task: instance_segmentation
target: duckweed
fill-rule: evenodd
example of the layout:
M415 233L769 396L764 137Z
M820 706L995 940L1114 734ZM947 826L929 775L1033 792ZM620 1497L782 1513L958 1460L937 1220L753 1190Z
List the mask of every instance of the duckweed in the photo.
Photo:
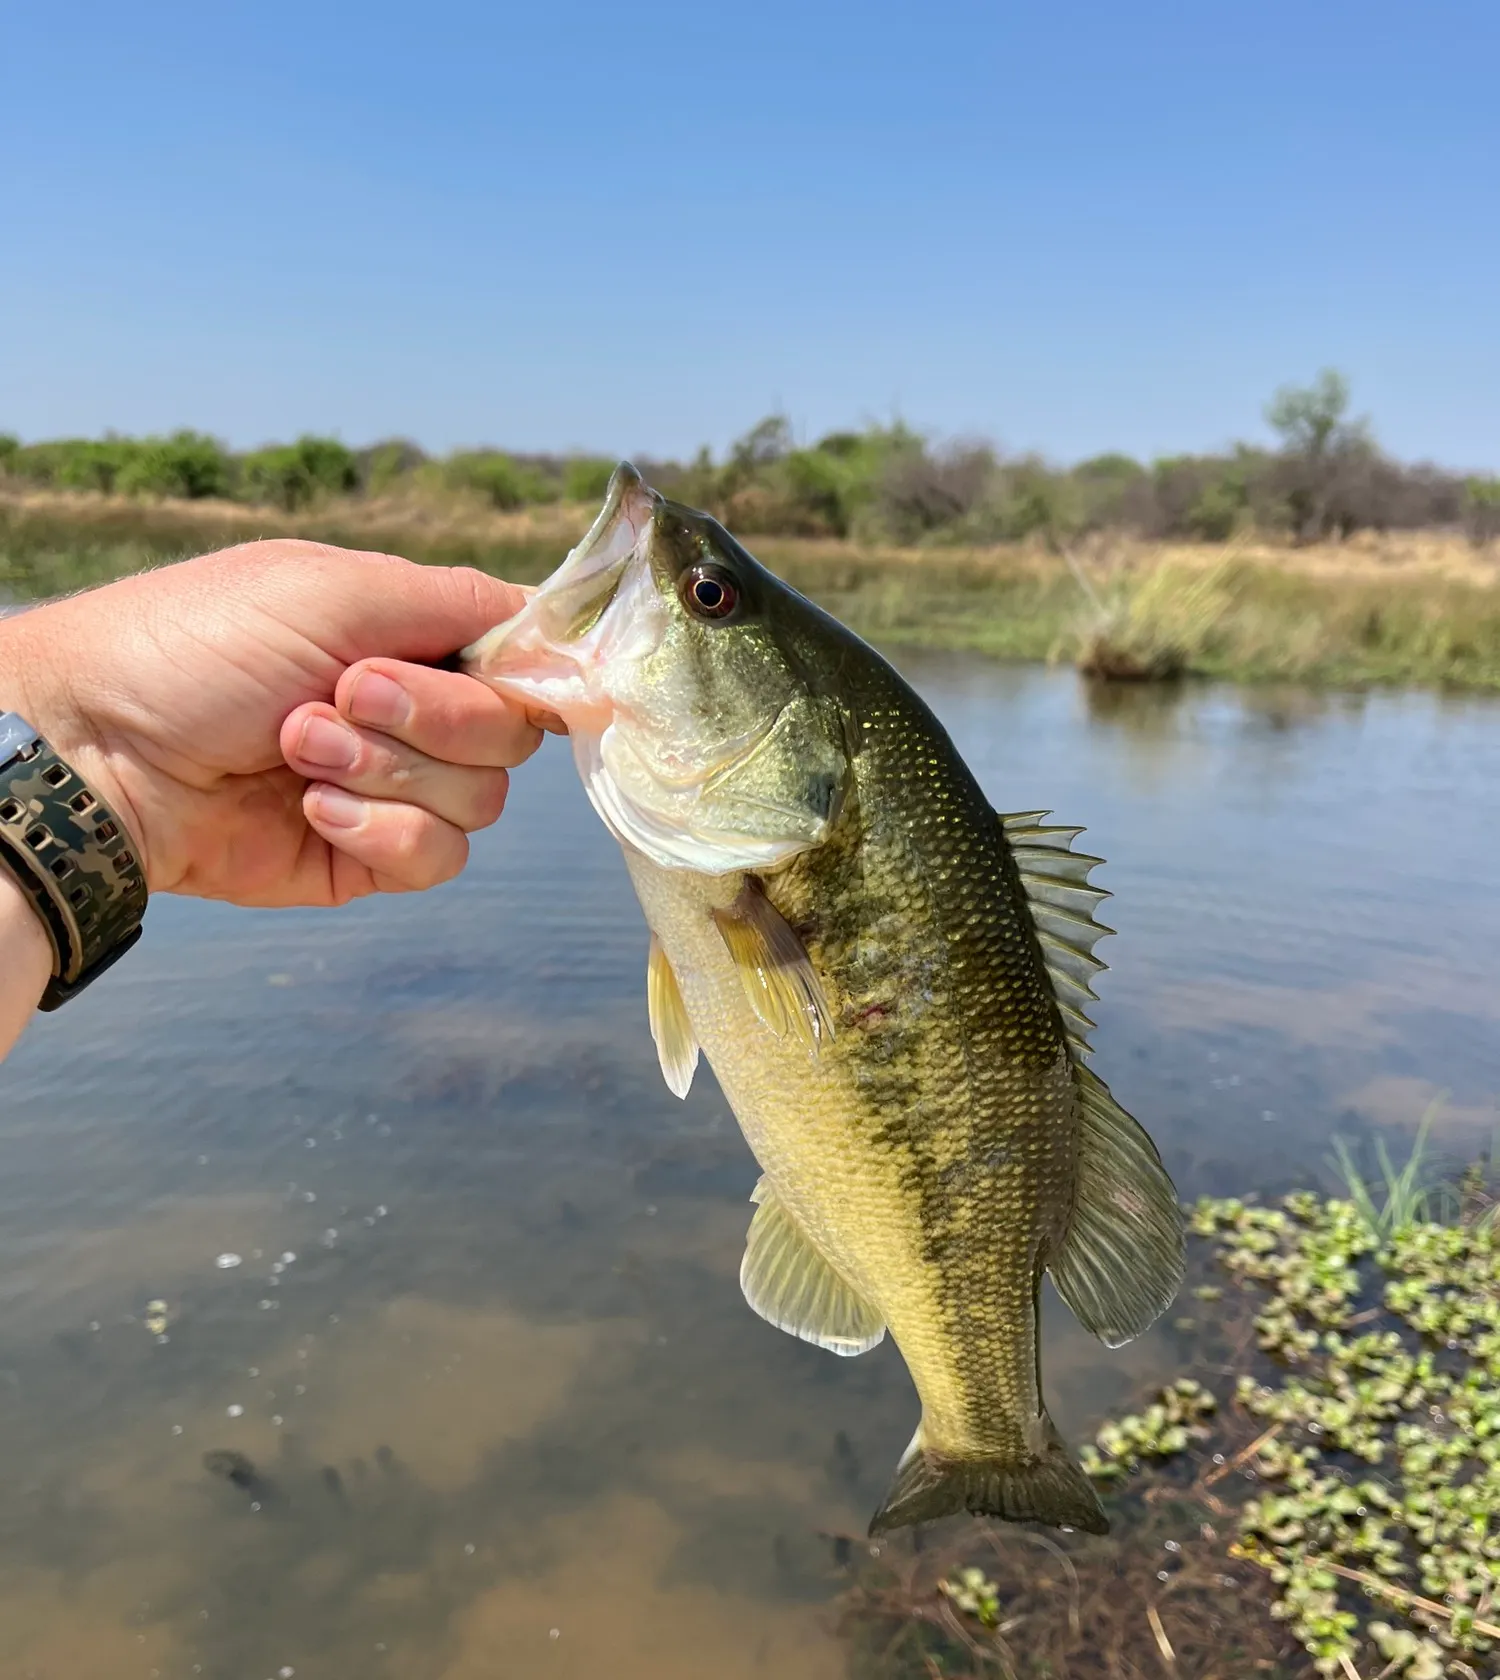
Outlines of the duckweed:
M1080 1457L1086 1472L1097 1479L1107 1481L1120 1479L1138 1470L1143 1461L1165 1460L1185 1451L1192 1442L1207 1439L1210 1432L1202 1422L1218 1410L1214 1396L1195 1380L1182 1378L1160 1390L1157 1400L1142 1412L1102 1425L1093 1444L1082 1447Z
M1373 1220L1359 1202L1299 1192L1272 1209L1230 1199L1201 1201L1191 1213L1191 1230L1215 1244L1214 1260L1258 1300L1253 1324L1264 1368L1240 1375L1233 1399L1262 1431L1234 1461L1203 1470L1192 1491L1234 1522L1230 1553L1267 1571L1277 1591L1273 1614L1287 1624L1324 1675L1373 1673L1410 1680L1480 1680L1500 1674L1500 1237L1492 1212L1447 1224L1423 1217ZM1114 1483L1145 1464L1161 1463L1207 1439L1215 1397L1183 1378L1141 1413L1105 1425L1083 1457L1087 1471Z
M980 1569L971 1566L960 1569L952 1576L938 1582L938 1590L951 1601L957 1609L971 1616L985 1628L994 1628L999 1624L1000 1587Z

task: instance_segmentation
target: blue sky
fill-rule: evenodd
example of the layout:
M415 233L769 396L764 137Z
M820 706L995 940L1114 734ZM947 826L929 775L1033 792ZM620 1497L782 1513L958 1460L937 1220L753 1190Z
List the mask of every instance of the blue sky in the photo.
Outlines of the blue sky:
M1271 389L1336 364L1390 450L1464 466L1500 468L1500 8L1492 0L1041 3L677 3L285 3L17 4L0 10L0 426L28 437L196 425L241 445L318 429L357 443L401 433L437 449L468 443L662 454L724 443L774 408L805 434L896 414L943 435L980 433L1067 459L1114 447L1148 456L1257 434Z

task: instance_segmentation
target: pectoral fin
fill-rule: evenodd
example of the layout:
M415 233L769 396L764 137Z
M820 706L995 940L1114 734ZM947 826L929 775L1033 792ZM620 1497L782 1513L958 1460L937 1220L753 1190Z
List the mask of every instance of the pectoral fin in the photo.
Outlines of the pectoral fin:
M647 979L648 1016L665 1082L675 1096L686 1098L699 1060L699 1046L688 1016L675 975L654 932L651 939Z
M730 908L713 911L715 921L734 962L749 1002L760 1020L780 1038L793 1033L814 1053L826 1038L832 1038L832 1017L822 985L800 938L757 886L749 884Z
M842 1356L854 1356L869 1350L882 1341L886 1328L878 1312L846 1283L816 1249L776 1198L771 1186L762 1178L751 1199L758 1203L750 1228L740 1274L741 1287L751 1308L769 1322L791 1334Z

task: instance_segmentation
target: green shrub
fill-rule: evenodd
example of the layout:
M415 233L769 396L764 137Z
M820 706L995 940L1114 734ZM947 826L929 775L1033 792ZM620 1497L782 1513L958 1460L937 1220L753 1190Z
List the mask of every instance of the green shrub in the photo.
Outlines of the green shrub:
M62 439L21 447L12 456L9 470L17 476L40 485L66 489L111 492L121 469L142 446L131 440L108 436L102 440Z
M1464 488L1464 524L1472 540L1479 545L1500 537L1500 477L1475 477L1466 480Z
M564 465L562 483L562 499L571 502L595 503L602 500L616 464L612 458L594 457L571 457Z
M1229 473L1206 486L1188 511L1185 521L1187 533L1206 542L1220 542L1228 540L1240 525L1247 507L1246 487Z
M242 499L268 503L289 511L295 511L326 495L346 494L359 483L355 455L337 440L305 435L294 444L269 447L244 456L241 462L240 484Z
M834 535L848 535L854 504L860 499L859 490L869 488L860 482L859 457L829 453L820 448L793 451L783 460L782 469L789 500Z
M367 494L380 494L390 489L401 479L415 472L428 458L416 444L404 439L392 439L379 442L360 452L355 462L360 486Z
M506 454L496 451L473 451L453 454L446 462L445 474L450 486L479 493L497 509L508 510L555 499L555 490L534 467L524 466Z
M1240 444L1219 452L1163 457L1149 466L1116 451L1063 468L1038 456L1003 457L984 442L937 443L899 421L828 433L812 445L800 446L785 415L762 418L717 458L707 447L687 462L642 460L642 471L664 493L714 514L745 535L831 536L878 544L970 544L1043 539L1053 545L1082 532L1117 531L1155 540L1221 542L1250 529L1313 540L1367 530L1465 529L1477 544L1500 539L1500 478L1464 478L1430 464L1403 465L1380 452L1364 423L1347 418L1347 387L1331 372L1306 389L1283 389L1267 415L1284 442L1279 450ZM65 439L28 445L0 434L0 472L6 479L65 489L187 499L226 495L296 511L355 490L374 495L408 484L430 500L455 491L503 510L562 500L598 505L615 463L598 456L526 456L479 448L431 460L412 442L388 438L354 454L335 440L311 437L233 458L211 439L181 430L166 438Z
M222 445L212 437L182 429L166 438L144 438L121 462L115 475L114 489L125 494L197 499L229 495L232 479L232 463Z

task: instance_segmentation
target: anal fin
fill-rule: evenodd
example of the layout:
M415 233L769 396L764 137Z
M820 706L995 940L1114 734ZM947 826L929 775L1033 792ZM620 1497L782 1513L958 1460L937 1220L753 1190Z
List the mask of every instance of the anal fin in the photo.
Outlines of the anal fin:
M765 1178L760 1179L752 1198L758 1205L751 1223L740 1273L741 1287L748 1303L763 1319L795 1336L843 1356L859 1355L880 1343L886 1331L880 1313L847 1284L816 1249L778 1199Z
M734 963L745 992L758 1018L780 1038L792 1032L812 1052L833 1035L832 1016L823 988L802 941L756 883L751 880L730 907L713 911L714 920Z
M1104 1082L1084 1066L1075 1064L1073 1072L1082 1114L1079 1167L1071 1223L1058 1253L1049 1260L1049 1271L1060 1295L1086 1328L1110 1346L1119 1346L1142 1333L1173 1302L1181 1282L1184 1262L1184 1224L1175 1189L1148 1134L1113 1098Z
M675 974L655 933L651 937L647 976L648 1018L665 1082L675 1096L686 1099L699 1060L699 1045L688 1017Z

